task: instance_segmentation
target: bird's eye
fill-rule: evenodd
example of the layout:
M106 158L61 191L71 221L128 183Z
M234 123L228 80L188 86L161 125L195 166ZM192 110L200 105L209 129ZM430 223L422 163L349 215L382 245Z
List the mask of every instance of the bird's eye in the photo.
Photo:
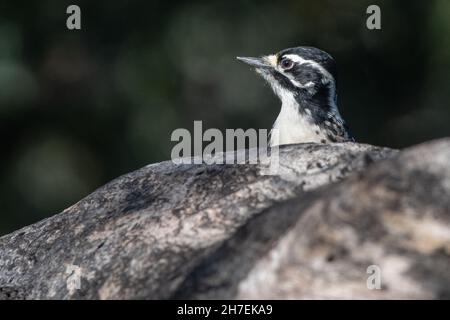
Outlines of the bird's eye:
M282 69L287 70L293 67L293 61L286 58L283 58L280 62L280 67L281 65Z

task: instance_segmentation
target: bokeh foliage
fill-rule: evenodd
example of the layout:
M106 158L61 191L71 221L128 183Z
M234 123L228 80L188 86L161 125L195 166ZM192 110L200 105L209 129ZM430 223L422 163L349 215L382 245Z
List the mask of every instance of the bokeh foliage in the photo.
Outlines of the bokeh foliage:
M359 141L393 147L403 147L450 134L449 86L450 82L450 2L445 0L423 1L309 1L123 1L82 1L48 0L35 1L3 0L0 4L0 127L2 145L0 193L0 235L60 211L111 179L150 163L169 159L171 150L170 133L178 127L192 128L194 120L203 120L204 128L270 128L279 110L279 103L267 87L249 68L234 61L236 55L259 55L298 45L313 45L330 52L339 63L339 109ZM382 31L370 31L365 27L366 9L369 4L379 4L382 11ZM66 6L77 3L82 9L82 31L66 30Z

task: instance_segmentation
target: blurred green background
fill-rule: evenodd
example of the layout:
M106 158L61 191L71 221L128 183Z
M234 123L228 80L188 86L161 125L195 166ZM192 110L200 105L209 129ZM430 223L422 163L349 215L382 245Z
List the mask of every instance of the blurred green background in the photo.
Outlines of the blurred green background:
M284 48L301 45L313 45L331 53L338 62L339 80L339 108L358 141L399 148L431 139L450 135L450 87L450 1L324 1L145 1L85 1L43 0L39 1L1 0L0 5L0 118L1 128L0 235L59 212L115 177L154 162L169 159L172 145L169 134L180 126L192 130L194 120L203 120L203 128L270 128L279 110L279 102L266 85L246 66L235 61L235 56L272 53ZM66 7L71 4L80 5L82 13L82 31L69 31L66 27ZM382 9L382 31L371 31L366 28L366 7L377 3Z

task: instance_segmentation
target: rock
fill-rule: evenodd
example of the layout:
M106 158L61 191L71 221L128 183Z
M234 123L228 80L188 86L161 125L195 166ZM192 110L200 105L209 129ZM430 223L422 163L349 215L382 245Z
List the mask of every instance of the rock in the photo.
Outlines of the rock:
M0 238L0 299L41 299L234 298L401 298L405 297L432 298L449 296L449 239L450 139L422 145L399 153L389 149L351 143L325 145L307 144L285 146L280 149L280 171L278 175L263 175L264 165L175 165L171 161L154 164L116 179L59 214ZM366 268L375 264L381 271L381 290L368 290Z
M450 139L422 145L405 151L395 157L381 162L343 181L274 205L249 221L191 273L175 294L176 298L268 299L450 299ZM374 271L380 276L380 291L373 287L372 276Z

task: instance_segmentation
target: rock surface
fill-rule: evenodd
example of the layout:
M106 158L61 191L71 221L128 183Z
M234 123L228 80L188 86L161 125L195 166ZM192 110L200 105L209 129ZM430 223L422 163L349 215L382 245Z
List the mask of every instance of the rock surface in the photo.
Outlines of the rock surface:
M285 146L280 149L280 170L278 175L263 175L263 165L176 165L170 162L154 164L116 179L59 214L0 238L0 299L77 299L252 298L450 298L450 139L418 146L398 153L394 150L350 143L325 145L307 144ZM371 264L381 272L381 290L369 290L366 283L369 276L366 271Z

